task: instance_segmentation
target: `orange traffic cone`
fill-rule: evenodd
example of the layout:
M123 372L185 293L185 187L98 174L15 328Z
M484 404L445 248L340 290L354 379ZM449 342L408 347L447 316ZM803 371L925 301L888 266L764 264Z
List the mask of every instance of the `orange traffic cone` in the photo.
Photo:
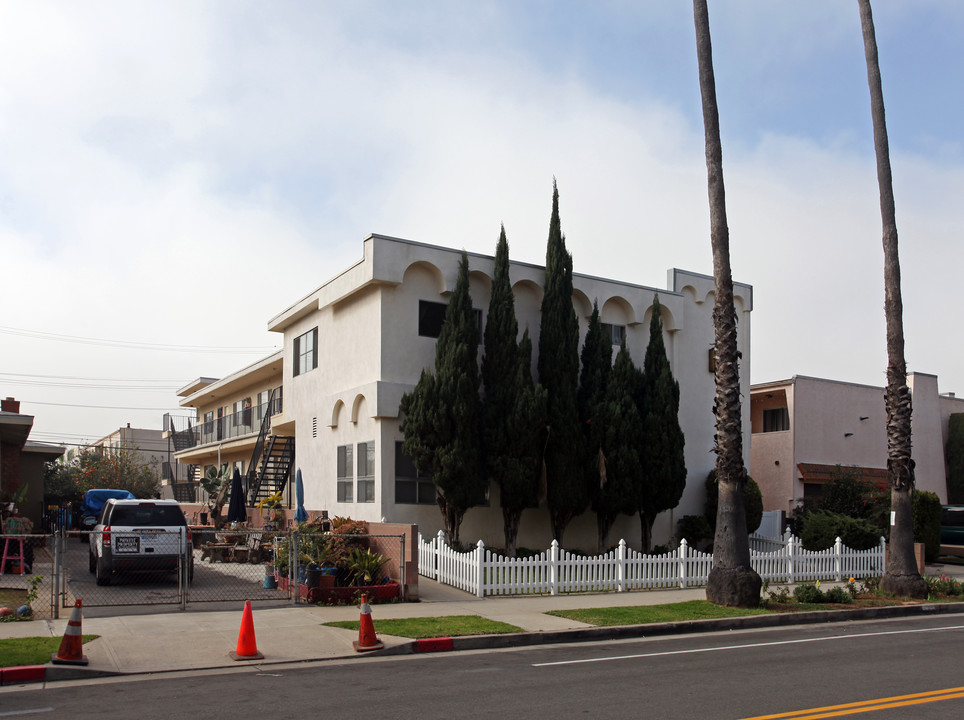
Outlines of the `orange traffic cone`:
M367 595L361 595L359 640L353 643L354 648L359 652L381 649L385 646L377 639L375 632L370 607L367 601Z
M82 600L78 597L70 617L61 644L57 653L51 655L51 662L55 664L82 665L88 665L88 658L83 655L82 626Z
M229 652L229 655L235 660L242 660L263 659L264 655L258 651L256 644L252 610L250 601L245 601L239 637L236 651Z

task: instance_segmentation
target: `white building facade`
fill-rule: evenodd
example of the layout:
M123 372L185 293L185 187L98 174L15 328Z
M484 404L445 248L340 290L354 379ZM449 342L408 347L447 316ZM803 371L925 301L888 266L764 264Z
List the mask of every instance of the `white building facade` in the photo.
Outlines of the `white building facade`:
M363 259L269 320L268 329L285 337L280 381L284 408L271 418L272 432L295 437L295 466L303 472L306 508L361 520L417 523L425 536L441 529L441 518L430 483L419 477L401 451L399 407L402 396L413 389L423 369L434 367L436 339L445 305L455 285L461 251L372 234L364 242ZM714 465L714 378L712 369L714 283L712 277L671 269L666 290L574 274L573 306L579 321L581 346L595 300L603 323L611 326L615 338L624 337L636 366L643 366L654 297L659 294L667 353L681 392L679 419L684 433L688 483L679 507L656 520L654 542L669 542L679 516L703 512L705 478ZM520 335L527 329L537 350L545 270L539 265L509 263ZM469 510L460 529L464 541L480 538L488 545L500 546L504 543L498 487L492 486L487 505ZM471 302L484 323L495 265L492 256L469 254ZM736 283L735 290L743 378L749 378L752 287ZM544 548L552 541L548 512L544 507L523 513L518 544L524 547ZM596 517L588 510L567 528L566 547L595 549ZM615 543L621 536L638 548L640 535L638 518L620 517L609 536ZM204 414L203 397L216 383L181 401ZM746 459L749 463L749 412L744 417ZM743 396L749 398L749 381L744 379ZM533 377L537 381L537 357L533 357ZM199 457L203 447L190 451Z

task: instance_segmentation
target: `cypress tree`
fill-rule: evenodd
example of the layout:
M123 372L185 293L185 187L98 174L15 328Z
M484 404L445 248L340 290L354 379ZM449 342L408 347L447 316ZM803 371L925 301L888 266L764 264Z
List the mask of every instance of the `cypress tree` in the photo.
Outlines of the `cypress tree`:
M481 401L479 396L478 345L478 330L469 292L468 255L463 251L456 285L448 305L436 347L435 374L424 371L414 391L403 396L400 407L405 416L401 428L404 435L403 452L410 456L419 470L432 473L445 529L453 542L459 542L459 528L466 511L482 499L485 489L485 476L481 468Z
M587 492L591 506L597 514L600 550L604 547L606 534L613 521L608 516L601 499L606 479L606 464L602 457L603 426L596 414L602 407L612 372L612 349L611 336L604 333L599 318L598 303L594 302L593 310L582 349L580 380L577 396L578 416L584 439L585 454L583 462Z
M618 514L631 514L637 511L637 493L642 481L643 472L640 454L640 439L643 429L643 421L633 397L633 390L637 383L637 372L625 344L618 353L607 387L593 414L593 441L598 444L597 464L599 483L593 494L593 508L597 515L599 550L603 551L607 545L607 536Z
M572 301L572 258L566 247L559 216L557 187L554 180L551 216L547 246L544 295L542 300L538 366L540 382L547 392L547 412L548 436L545 444L544 461L547 499L554 538L562 544L565 529L571 520L583 512L588 502L582 469L582 434L578 426L576 395L579 371L579 328Z
M483 410L485 450L489 475L500 487L506 550L509 555L515 556L517 536L523 509L538 505L539 459L539 439L544 430L545 396L541 389L533 387L530 368L532 347L526 330L521 346L517 342L518 328L509 274L508 244L503 226L496 250L493 282L485 330L482 375L484 394Z
M685 487L686 473L684 450L685 440L678 418L679 406L679 384L673 376L665 349L660 302L657 294L654 299L649 342L645 356L642 386L645 412L642 439L643 484L638 495L638 510L641 527L641 547L645 553L650 549L652 538L652 527L657 515L678 505Z

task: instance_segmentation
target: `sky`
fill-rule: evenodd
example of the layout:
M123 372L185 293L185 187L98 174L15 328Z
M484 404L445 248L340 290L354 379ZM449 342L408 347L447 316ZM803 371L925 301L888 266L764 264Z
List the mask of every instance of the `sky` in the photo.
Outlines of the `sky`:
M553 178L558 183L562 224L576 272L664 289L670 267L712 274L703 131L691 2L663 0L319 1L0 1L0 397L15 396L34 421L32 440L82 445L124 426L160 428L163 412L182 414L175 391L199 376L224 377L281 347L281 337L267 331L267 320L361 258L364 237L376 233L491 255L504 223L513 260L544 265ZM804 375L884 386L886 364L881 227L865 60L857 3L840 0L776 3L765 0L709 2L733 277L754 287L750 376L754 384ZM964 336L955 325L964 252L964 126L960 123L964 82L964 4L954 0L876 0L874 10L896 197L908 370L939 375L940 392L964 393Z

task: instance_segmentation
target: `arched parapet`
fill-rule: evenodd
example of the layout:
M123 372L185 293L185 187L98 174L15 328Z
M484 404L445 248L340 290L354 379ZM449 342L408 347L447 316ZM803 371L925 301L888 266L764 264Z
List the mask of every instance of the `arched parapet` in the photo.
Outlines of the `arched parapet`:
M341 399L337 399L332 407L331 420L329 427L333 428L337 428L342 416L345 411L345 404Z
M593 304L592 300L582 291L578 289L574 289L572 295L572 300L577 317L587 319L591 316Z
M661 301L660 306L660 316L664 332L669 333L674 332L680 329L679 323L676 316L670 308ZM643 324L648 327L652 319L654 304L650 304L644 313Z
M441 297L451 290L446 285L444 274L439 267L432 263L427 261L417 261L410 264L406 269L403 276L403 283L409 285L416 285L429 287L435 290Z
M353 424L357 424L359 420L364 414L364 410L366 406L366 398L364 394L359 394L355 396L352 404L351 413L351 421Z
M600 307L600 322L630 326L636 324L636 314L635 310L629 302L624 298L620 296L613 296L604 301Z

